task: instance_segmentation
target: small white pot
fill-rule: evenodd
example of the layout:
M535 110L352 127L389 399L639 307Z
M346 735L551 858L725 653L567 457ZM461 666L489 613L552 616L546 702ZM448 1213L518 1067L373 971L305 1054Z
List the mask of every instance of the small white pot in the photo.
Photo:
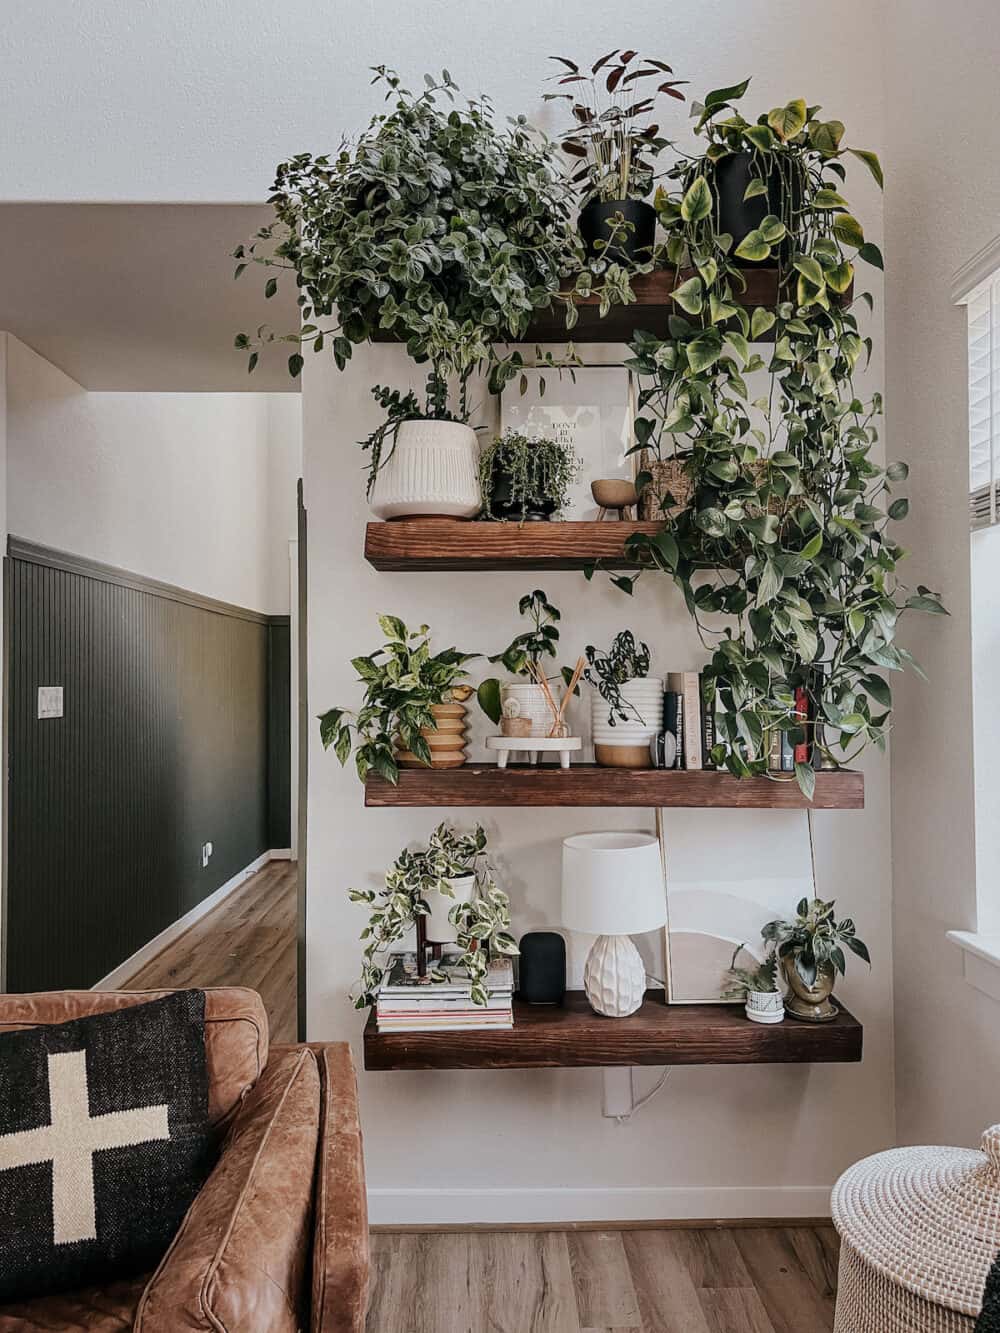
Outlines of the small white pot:
M475 433L468 425L451 421L413 420L400 425L390 456L377 475L371 499L371 511L380 519L427 516L472 518L480 511L482 504L478 469L479 451Z
M773 1024L783 1021L784 1015L784 1003L782 994L778 992L748 991L746 996L745 1011L747 1018L754 1022L765 1024Z
M457 943L457 930L448 920L451 909L458 903L466 903L472 900L475 889L475 876L470 874L447 880L455 895L451 897L435 889L427 893L426 901L430 910L426 918L426 937L428 942L438 944Z
M622 721L617 716L613 727L609 721L610 705L595 689L592 696L592 732L595 745L608 746L648 746L651 739L662 731L664 714L663 681L659 678L637 678L620 686L621 698L631 707L626 707L627 721Z
M531 724L530 736L534 738L548 737L554 722L553 714L541 687L536 684L509 683L501 685L501 711L504 718L528 718ZM550 686L557 708L561 702L561 693L557 687Z

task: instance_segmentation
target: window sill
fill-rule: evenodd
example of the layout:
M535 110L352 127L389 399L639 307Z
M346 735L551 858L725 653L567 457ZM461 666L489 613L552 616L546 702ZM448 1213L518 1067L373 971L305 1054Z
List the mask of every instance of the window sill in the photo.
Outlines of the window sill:
M947 939L962 949L964 974L966 981L975 988L996 1000L1000 1000L1000 934L984 934L961 931L948 931Z

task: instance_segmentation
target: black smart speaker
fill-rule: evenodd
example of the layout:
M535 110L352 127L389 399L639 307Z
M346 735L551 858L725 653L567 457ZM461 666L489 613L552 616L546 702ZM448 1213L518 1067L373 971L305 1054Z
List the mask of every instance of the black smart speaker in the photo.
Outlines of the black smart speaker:
M566 950L564 938L555 932L539 931L527 933L520 938L519 979L518 999L530 1004L561 1005L564 1000L566 985Z

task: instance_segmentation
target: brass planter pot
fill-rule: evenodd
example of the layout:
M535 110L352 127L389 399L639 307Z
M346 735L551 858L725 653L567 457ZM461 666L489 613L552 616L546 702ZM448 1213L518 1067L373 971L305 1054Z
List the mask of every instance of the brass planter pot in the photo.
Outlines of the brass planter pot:
M818 1023L832 1021L839 1014L839 1008L831 999L836 974L832 963L822 963L818 964L816 979L812 986L807 986L797 972L792 957L786 957L782 962L782 970L790 991L785 999L785 1012L800 1020Z
M463 703L452 702L433 706L430 711L435 719L435 726L422 728L421 733L431 751L431 768L449 768L463 765L466 761L466 707ZM396 761L402 767L427 767L411 751L399 748L397 739Z

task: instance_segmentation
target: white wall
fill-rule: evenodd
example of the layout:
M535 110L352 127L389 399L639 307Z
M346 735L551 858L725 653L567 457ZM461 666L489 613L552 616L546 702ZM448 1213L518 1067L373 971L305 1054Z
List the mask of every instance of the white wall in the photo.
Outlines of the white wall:
M289 613L287 541L295 536L295 484L300 473L301 421L299 395L119 393L89 392L14 337L5 335L8 344L7 459L7 526L16 536L172 583L193 591L270 614Z
M359 1074L373 1222L482 1221L709 1216L812 1215L827 1211L829 1186L847 1164L894 1141L888 764L873 755L866 764L866 810L816 815L818 890L856 918L877 963L872 976L855 966L841 994L865 1025L865 1059L860 1065L676 1070L661 1095L627 1128L601 1119L599 1070ZM359 700L349 659L378 645L377 611L433 626L437 643L494 653L514 635L518 594L540 585L563 610L563 660L572 661L587 642L609 641L616 630L629 625L651 644L657 670L691 668L705 660L678 596L666 580L643 580L634 600L580 574L379 574L362 560L366 508L357 442L376 422L368 386L414 377L400 348L361 349L343 376L327 360L307 360L303 391L304 473L309 526L309 670L311 711ZM322 751L315 727L310 735L308 1005L309 1038L351 1040L360 1064L360 1018L347 999L357 972L364 911L347 903L347 886L373 885L397 851L447 817L486 824L512 904L516 932L559 922L559 843L568 833L598 827L653 827L652 810L365 810L356 774ZM879 150L882 144L878 50L862 43L842 60L845 26L866 24L867 7L811 12L808 33L788 5L715 5L672 17L670 52L682 74L696 71L698 91L758 70L756 106L804 93L847 121L851 142ZM540 9L517 35L520 52L600 46L589 31L571 36ZM523 58L506 63L491 52L487 84L502 107L521 99L529 115L538 108L522 90ZM881 200L861 172L852 172L850 190L872 237L881 233ZM651 5L630 10L630 35L641 45L660 47ZM468 66L455 28L447 62L457 78ZM644 941L650 970L662 976L660 939ZM485 727L475 716L472 753L479 755ZM621 348L587 349L596 356L621 357ZM881 382L881 353L873 365L871 387ZM876 315L872 332L881 349L881 319ZM369 40L360 58L383 53ZM642 1070L636 1082L647 1087L655 1073ZM470 50L483 33L466 28Z
M1000 1027L996 1003L963 983L960 956L943 938L949 928L974 930L977 922L973 816L973 742L966 385L966 313L950 303L951 276L1000 232L1000 130L994 103L997 9L992 0L970 0L945 8L930 0L889 0L885 16L887 123L886 255L887 261L886 342L890 456L907 458L913 468L908 487L912 508L902 538L913 553L907 580L941 590L952 618L915 618L905 635L930 678L930 685L913 678L900 683L892 759L898 1124L900 1140L976 1144L983 1128L996 1120ZM941 113L949 102L962 108L957 119Z

